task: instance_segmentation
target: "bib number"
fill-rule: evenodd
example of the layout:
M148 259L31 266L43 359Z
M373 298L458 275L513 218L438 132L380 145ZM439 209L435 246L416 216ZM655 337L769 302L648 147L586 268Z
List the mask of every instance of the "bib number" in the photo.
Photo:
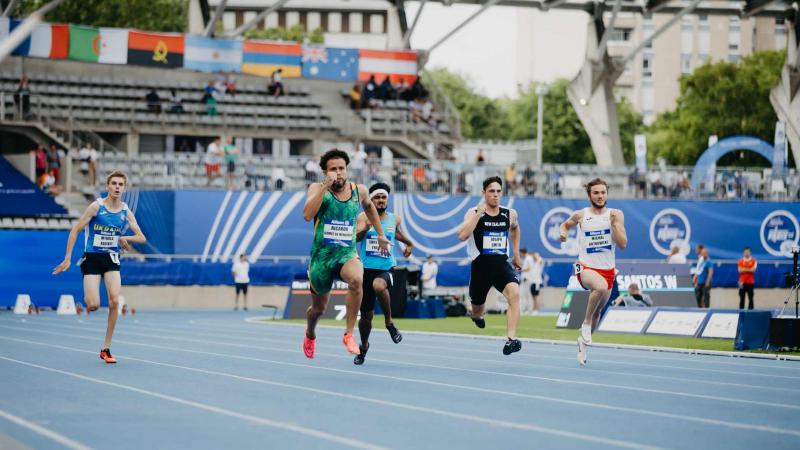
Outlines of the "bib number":
M119 240L119 236L110 235L106 235L96 234L93 240L93 246L96 248L114 248L118 246Z
M386 254L382 253L379 246L377 237L372 238L368 238L366 241L366 246L365 251L366 255L373 257L390 258L391 244L389 248L389 252L385 253Z
M576 275L577 275L581 273L583 269L583 267L581 264L577 263L575 263L574 265L573 263L574 273Z
M326 220L324 224L323 235L325 245L332 245L346 247L352 246L353 238L353 224L349 221Z
M495 232L485 231L483 237L483 254L506 254L507 248L507 232Z

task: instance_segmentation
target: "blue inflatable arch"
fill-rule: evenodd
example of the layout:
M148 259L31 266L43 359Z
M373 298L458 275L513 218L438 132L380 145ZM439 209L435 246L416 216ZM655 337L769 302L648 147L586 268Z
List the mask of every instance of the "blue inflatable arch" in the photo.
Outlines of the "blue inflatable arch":
M739 150L749 150L757 153L764 157L772 164L774 153L774 147L770 144L756 137L742 135L740 136L734 136L722 139L704 151L696 163L692 173L691 184L693 190L697 190L704 178L704 175L712 168L716 166L716 162L723 156L731 152Z

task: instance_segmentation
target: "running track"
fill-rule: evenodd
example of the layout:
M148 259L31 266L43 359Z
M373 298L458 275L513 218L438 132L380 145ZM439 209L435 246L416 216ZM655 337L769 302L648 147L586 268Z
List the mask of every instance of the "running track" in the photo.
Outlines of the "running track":
M308 361L301 353L302 325L245 323L246 312L147 312L120 318L112 351L120 363L107 366L96 356L105 330L105 314L65 317L50 313L39 316L0 315L0 448L98 448L121 449L164 448L366 448L460 449L515 448L579 449L630 448L715 449L796 448L800 433L800 362L652 352L592 347L587 368L577 368L574 346L524 342L522 352L504 357L500 340L407 333L400 345L394 345L383 328L376 329L365 366L354 366L340 343L341 329L323 328L318 331L317 358Z

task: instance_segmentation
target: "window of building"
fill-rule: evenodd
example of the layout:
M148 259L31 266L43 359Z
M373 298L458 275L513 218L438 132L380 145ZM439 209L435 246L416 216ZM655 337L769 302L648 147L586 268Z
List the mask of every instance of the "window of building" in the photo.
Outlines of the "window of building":
M361 13L349 13L349 33L361 33L363 30L363 19Z
M643 78L647 79L652 78L653 74L653 55L648 53L644 53L642 61L642 74Z
M739 17L735 16L729 16L729 32L732 33L736 32L738 33L741 29L741 23Z
M623 28L621 29L616 29L616 28L610 31L609 37L609 41L626 41L624 42L630 41L632 32L632 30Z
M223 27L225 31L236 29L236 12L224 12L222 18Z
M265 19L265 27L268 28L274 28L278 27L278 14L277 12L273 12L269 14L268 14L266 18Z
M688 74L692 72L692 68L691 63L692 56L691 54L687 54L683 53L685 54L681 54L681 73L684 74Z
M325 31L332 32L340 32L342 27L342 17L341 13L337 12L329 12L327 15L327 30Z
M732 53L728 55L728 61L732 63L738 63L741 55Z
M292 26L300 24L300 15L298 11L287 11L286 14L286 27L287 29L292 27Z
M321 28L321 14L318 12L308 12L306 16L307 30L312 32L314 29Z
M369 17L370 22L369 23L371 33L383 34L385 31L384 20L384 16L380 14L371 14Z
M258 14L254 11L245 11L243 15L243 20L244 24L250 23L257 15Z

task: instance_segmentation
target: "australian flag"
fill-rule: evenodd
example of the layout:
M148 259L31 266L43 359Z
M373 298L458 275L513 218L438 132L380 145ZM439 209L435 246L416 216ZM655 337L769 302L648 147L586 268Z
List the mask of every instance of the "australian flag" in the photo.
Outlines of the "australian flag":
M304 45L302 48L302 77L340 81L353 81L357 78L359 66L359 49L328 48L321 45Z

